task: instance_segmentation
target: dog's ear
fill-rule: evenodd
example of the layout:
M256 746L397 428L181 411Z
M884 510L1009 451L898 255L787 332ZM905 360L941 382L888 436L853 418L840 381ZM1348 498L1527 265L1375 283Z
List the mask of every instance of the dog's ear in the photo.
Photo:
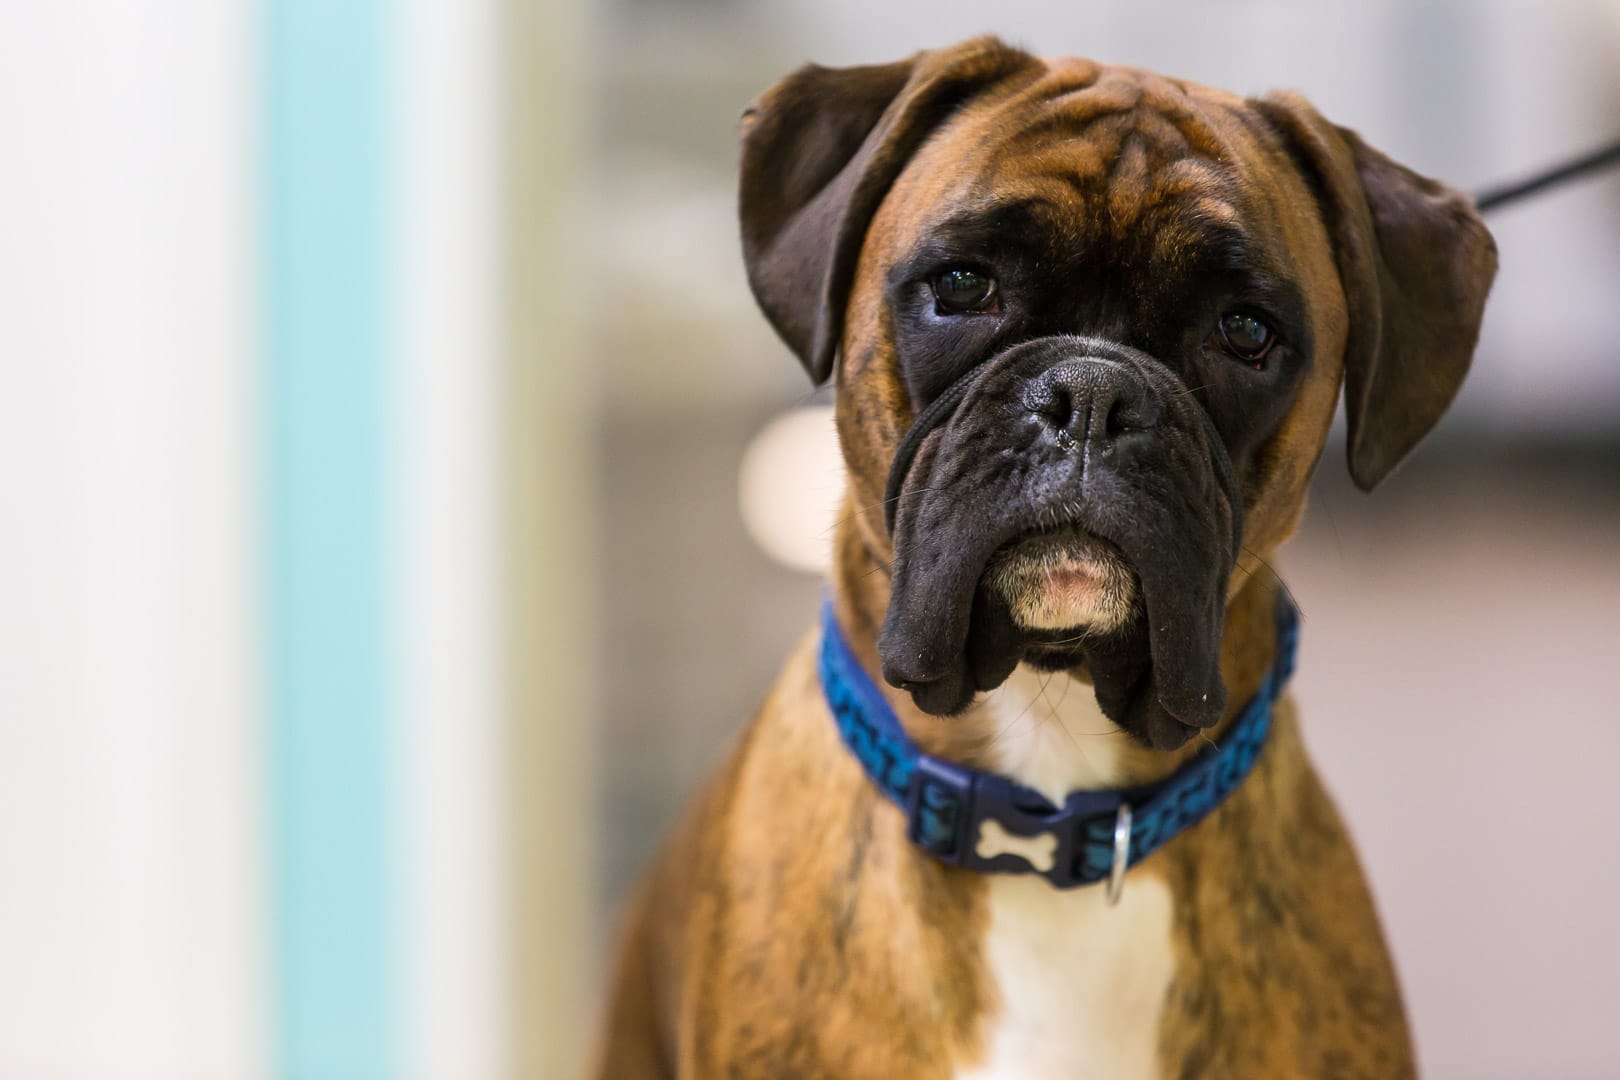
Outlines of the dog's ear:
M739 210L744 255L750 285L764 313L818 384L830 375L842 330L844 309L865 232L881 201L915 150L955 109L979 91L1036 61L988 36L886 65L840 68L807 65L769 89L743 116Z
M1274 94L1253 103L1286 140L1297 165L1313 185L1334 242L1349 318L1344 384L1350 473L1364 491L1375 487L1437 422L1463 382L1477 341L1484 305L1498 263L1494 241L1467 196L1395 163L1351 131L1331 125L1297 94Z

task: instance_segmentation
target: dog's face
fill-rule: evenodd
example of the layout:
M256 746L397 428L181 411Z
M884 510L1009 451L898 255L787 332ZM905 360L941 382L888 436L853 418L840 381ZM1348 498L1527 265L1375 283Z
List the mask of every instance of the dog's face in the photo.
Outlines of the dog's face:
M932 714L956 713L1022 663L1087 671L1106 714L1143 741L1168 750L1224 715L1219 658L1225 606L1237 580L1293 530L1342 385L1346 388L1352 474L1365 488L1374 485L1439 418L1465 373L1496 259L1490 238L1465 199L1392 163L1291 97L1252 101L1134 70L1076 61L1044 62L987 39L878 68L805 69L772 89L746 119L741 216L751 281L766 313L819 381L838 363L838 421L860 528L877 560L891 563L889 608L879 644L886 678Z

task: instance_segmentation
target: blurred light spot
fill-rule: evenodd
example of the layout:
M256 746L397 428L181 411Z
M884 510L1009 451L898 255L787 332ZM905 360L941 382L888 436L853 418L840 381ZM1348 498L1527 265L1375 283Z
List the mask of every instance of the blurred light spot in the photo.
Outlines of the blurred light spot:
M833 530L844 487L842 459L837 442L832 407L819 405L796 408L773 419L753 438L742 458L739 479L739 499L742 518L752 538L766 554L785 567L821 575L830 565Z

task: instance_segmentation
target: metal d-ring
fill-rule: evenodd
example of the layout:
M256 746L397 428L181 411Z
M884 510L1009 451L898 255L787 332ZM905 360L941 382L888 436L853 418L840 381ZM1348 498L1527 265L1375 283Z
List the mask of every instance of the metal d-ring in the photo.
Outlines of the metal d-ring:
M1117 812L1114 830L1114 843L1112 864L1107 886L1107 899L1110 906L1117 905L1121 895L1130 852L1132 813L1130 804L1122 802Z

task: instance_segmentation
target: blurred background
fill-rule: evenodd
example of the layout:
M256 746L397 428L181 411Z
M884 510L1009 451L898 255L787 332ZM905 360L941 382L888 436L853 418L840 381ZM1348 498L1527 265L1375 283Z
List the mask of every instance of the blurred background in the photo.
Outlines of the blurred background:
M994 4L772 0L151 0L137 7L65 0L0 11L0 901L0 1077L568 1077L594 1018L616 906L683 802L749 719L787 648L812 621L835 472L826 408L748 298L734 227L734 123L751 97L799 62L878 62L989 29L1040 52L1091 54L1250 93L1291 86L1399 160L1468 189L1515 176L1620 133L1620 2L1608 0ZM1620 723L1620 177L1606 176L1494 215L1502 265L1473 374L1441 431L1375 496L1351 489L1338 442L1328 448L1305 525L1281 563L1307 618L1297 690L1315 757L1350 821L1387 922L1428 1076L1618 1076L1620 815L1610 791Z

